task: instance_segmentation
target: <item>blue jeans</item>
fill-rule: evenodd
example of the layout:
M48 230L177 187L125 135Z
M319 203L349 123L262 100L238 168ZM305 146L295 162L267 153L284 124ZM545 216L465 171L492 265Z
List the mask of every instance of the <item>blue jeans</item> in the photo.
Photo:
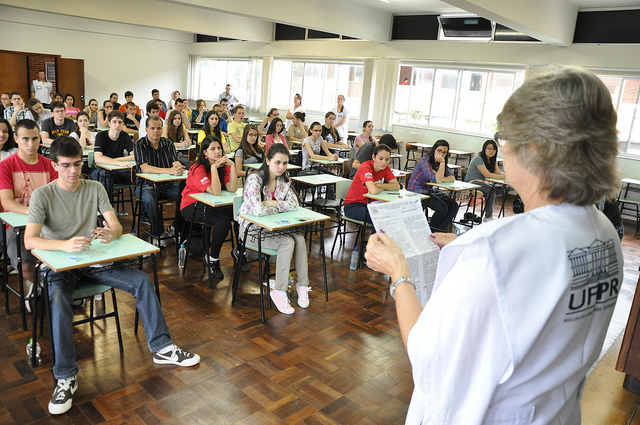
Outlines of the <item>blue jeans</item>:
M131 269L123 266L114 270L104 271L99 268L86 268L76 271L58 274L53 272L49 272L49 296L51 308L51 320L56 361L53 370L54 378L59 379L68 379L78 374L79 368L75 361L75 352L72 333L73 327L72 295L77 281L81 279L85 280L89 278L97 283L102 284L131 293L136 300L136 305L144 326L149 350L155 352L171 345L171 337L155 291L153 283L149 275L143 271Z
M99 181L105 188L107 192L110 202L113 206L113 189L114 183L127 184L132 184L131 177L131 169L121 170L115 170L111 171L98 168L92 172L91 178L96 181Z
M164 226L160 219L157 199L153 185L144 185L136 187L136 194L140 199L143 207L148 217L151 224L151 232L153 236L160 237L164 230ZM181 196L180 182L173 182L169 183L162 183L158 185L157 192L159 197L163 199L176 199L176 205L175 218L181 217L179 211L179 207ZM174 220L174 227L178 230L180 226L176 226Z

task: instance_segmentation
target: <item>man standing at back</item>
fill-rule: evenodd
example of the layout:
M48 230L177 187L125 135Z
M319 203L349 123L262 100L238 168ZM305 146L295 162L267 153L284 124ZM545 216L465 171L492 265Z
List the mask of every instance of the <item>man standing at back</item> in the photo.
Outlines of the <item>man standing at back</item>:
M75 131L76 127L75 123L70 119L65 117L65 107L62 102L54 101L52 104L52 117L45 120L42 125L41 137L43 143L51 144L56 138L63 136L69 136L71 132Z
M25 244L29 249L56 250L72 253L85 251L90 248L93 239L99 239L101 243L108 244L119 239L122 234L122 228L107 198L104 188L96 182L80 178L82 163L82 149L76 141L67 137L62 137L54 142L51 149L51 156L55 170L59 173L58 179L34 192L25 230ZM48 407L50 414L63 414L71 408L73 394L78 389L77 375L79 368L75 361L73 329L72 295L77 281L89 279L94 282L129 292L135 297L137 309L140 313L145 330L148 346L155 364L170 364L180 366L193 366L199 363L200 357L196 354L186 352L172 343L170 333L151 280L147 273L116 263L106 269L89 267L70 272L61 278L54 273L49 273L49 291L53 334L52 338L56 356L53 372L56 383L53 395ZM104 216L104 227L95 227L97 211Z
M0 163L0 200L4 211L22 214L27 214L32 193L38 188L57 178L57 174L49 159L37 153L40 145L40 134L36 121L25 119L18 122L15 127L15 140L18 145L18 153L9 157ZM34 267L37 260L25 249L22 243L22 269L24 278L31 282L34 282ZM14 268L17 268L17 239L14 231L8 231L7 236L7 252Z
M232 85L228 84L225 87L225 91L220 94L219 97L219 102L220 102L224 99L226 99L229 107L233 108L236 104L240 104L240 102L238 98L231 92L231 86Z
M49 110L50 104L53 100L53 88L52 84L46 80L46 76L45 71L41 69L38 72L38 80L33 80L31 88L31 98L37 98L41 102L44 107Z

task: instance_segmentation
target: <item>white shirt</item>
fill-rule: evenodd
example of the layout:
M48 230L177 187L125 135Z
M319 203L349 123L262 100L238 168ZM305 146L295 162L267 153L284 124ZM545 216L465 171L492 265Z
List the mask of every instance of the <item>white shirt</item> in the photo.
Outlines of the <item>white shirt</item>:
M31 91L34 92L34 97L38 99L41 103L45 104L49 104L53 101L50 96L53 91L52 83L45 80L44 82L37 80L32 81Z
M586 373L598 358L622 281L623 259L618 236L608 219L593 206L581 207L565 204L542 207L527 213L485 224L474 229L447 246L441 252L433 294L408 337L408 353L412 364L415 387L407 417L406 424L493 424L576 425L580 423L580 400Z
M305 111L301 104L300 106L294 109L291 113L291 115L293 115L297 112L301 112L304 113ZM290 128L289 127L292 123L293 122L292 119L287 119L285 124L286 129Z
M348 137L348 131L349 109L343 105L343 111L339 113L337 107L332 110L336 115L335 123L340 122L345 116L346 118L345 122L339 126L336 125L336 129L341 140L345 141Z

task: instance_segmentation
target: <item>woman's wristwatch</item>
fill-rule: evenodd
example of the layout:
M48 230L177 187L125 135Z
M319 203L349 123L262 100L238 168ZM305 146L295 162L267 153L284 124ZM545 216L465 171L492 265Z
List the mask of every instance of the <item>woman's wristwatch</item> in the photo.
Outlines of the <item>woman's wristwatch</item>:
M411 278L406 276L401 276L393 282L391 283L390 288L390 293L391 297L395 300L395 292L398 285L406 282L415 287L415 285Z

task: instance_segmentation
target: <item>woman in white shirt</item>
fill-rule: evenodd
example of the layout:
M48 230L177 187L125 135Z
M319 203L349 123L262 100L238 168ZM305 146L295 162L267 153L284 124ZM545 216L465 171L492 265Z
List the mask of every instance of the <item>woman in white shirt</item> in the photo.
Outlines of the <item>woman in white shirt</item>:
M348 131L349 109L344 106L345 98L343 95L338 95L337 100L337 107L333 111L336 115L336 120L334 125L343 144L347 144L348 135Z

